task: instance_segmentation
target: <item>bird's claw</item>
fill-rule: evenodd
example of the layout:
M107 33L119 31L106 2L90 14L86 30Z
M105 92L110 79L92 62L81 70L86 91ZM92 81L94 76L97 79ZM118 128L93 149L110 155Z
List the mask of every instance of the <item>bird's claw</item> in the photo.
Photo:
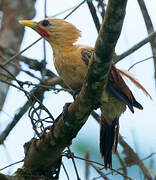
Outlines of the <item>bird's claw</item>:
M73 95L74 101L79 93L80 93L81 89L82 88L75 90L73 94Z
M71 103L66 103L63 108L62 117L63 121L65 122L66 117L68 112L68 108Z

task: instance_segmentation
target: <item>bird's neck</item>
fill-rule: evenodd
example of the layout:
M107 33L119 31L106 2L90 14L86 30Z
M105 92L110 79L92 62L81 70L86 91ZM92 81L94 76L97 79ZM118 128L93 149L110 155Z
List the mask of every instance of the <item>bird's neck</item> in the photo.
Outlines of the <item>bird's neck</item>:
M63 44L61 45L56 45L50 44L53 50L54 55L57 55L64 54L64 55L75 51L76 49L76 45L72 44L68 45L70 44L66 45L68 44L64 45Z

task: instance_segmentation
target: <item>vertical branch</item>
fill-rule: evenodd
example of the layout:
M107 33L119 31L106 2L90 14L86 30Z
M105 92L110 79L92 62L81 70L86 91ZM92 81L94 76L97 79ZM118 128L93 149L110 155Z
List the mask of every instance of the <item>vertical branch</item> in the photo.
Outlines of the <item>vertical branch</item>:
M67 148L69 152L70 155L71 153L71 157L72 161L75 171L77 178L77 180L81 180L79 176L78 170L74 159L73 154L68 146Z
M43 40L43 50L44 56L44 60L43 60L46 65L46 46L44 38ZM47 0L44 0L44 18L48 17L47 16Z
M89 152L86 152L85 155L85 160L86 158L85 165L85 180L88 180L89 178L89 164L87 160L89 160Z
M45 72L46 66L46 43L44 39L42 40L43 42L43 54L42 67L40 72L41 72L42 77L42 81L46 80L45 79L45 75L46 71ZM47 0L44 0L44 18L48 17L47 16ZM41 111L43 110L40 110L39 115L40 117L41 115ZM43 103L43 98L42 101Z
M124 174L127 176L127 169L126 165L124 161L120 156L118 150L115 154L117 157L120 163ZM125 178L124 178L125 180L127 179Z
M154 32L154 28L150 17L144 1L145 0L137 0L141 10L144 20L148 34L152 34L150 33ZM156 80L156 37L153 39L152 39L150 43L151 45L153 56L154 61L155 77Z
M98 33L100 29L100 23L97 15L96 10L92 2L93 1L87 0L87 3L91 14L95 25Z

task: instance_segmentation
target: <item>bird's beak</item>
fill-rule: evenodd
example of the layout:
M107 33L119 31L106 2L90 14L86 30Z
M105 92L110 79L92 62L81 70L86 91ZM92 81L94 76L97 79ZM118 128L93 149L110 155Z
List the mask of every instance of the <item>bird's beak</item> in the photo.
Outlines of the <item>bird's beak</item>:
M36 24L38 23L30 20L20 20L19 23L25 26L27 26L33 29L35 29L38 25Z

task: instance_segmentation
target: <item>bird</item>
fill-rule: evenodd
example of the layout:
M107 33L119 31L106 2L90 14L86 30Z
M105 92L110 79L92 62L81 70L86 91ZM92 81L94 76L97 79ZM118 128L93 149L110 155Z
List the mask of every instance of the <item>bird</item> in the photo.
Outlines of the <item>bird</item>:
M30 20L22 20L18 22L23 25L31 28L41 35L45 40L49 42L53 51L53 59L55 67L59 75L67 86L74 91L81 89L86 76L90 61L94 53L94 48L86 45L76 44L79 37L81 37L81 31L77 29L74 25L62 19L54 18L46 18L38 22ZM134 113L134 107L141 110L144 108L142 106L135 98L127 84L125 83L124 78L125 77L132 81L133 83L147 95L151 97L144 87L130 74L128 72L118 69L112 61L110 69L106 86L104 86L100 101L101 116L100 123L100 150L102 158L104 158L104 165L105 169L112 169L112 155L113 151L116 152L118 142L119 126L119 117L125 112L127 107L129 108L132 113Z

